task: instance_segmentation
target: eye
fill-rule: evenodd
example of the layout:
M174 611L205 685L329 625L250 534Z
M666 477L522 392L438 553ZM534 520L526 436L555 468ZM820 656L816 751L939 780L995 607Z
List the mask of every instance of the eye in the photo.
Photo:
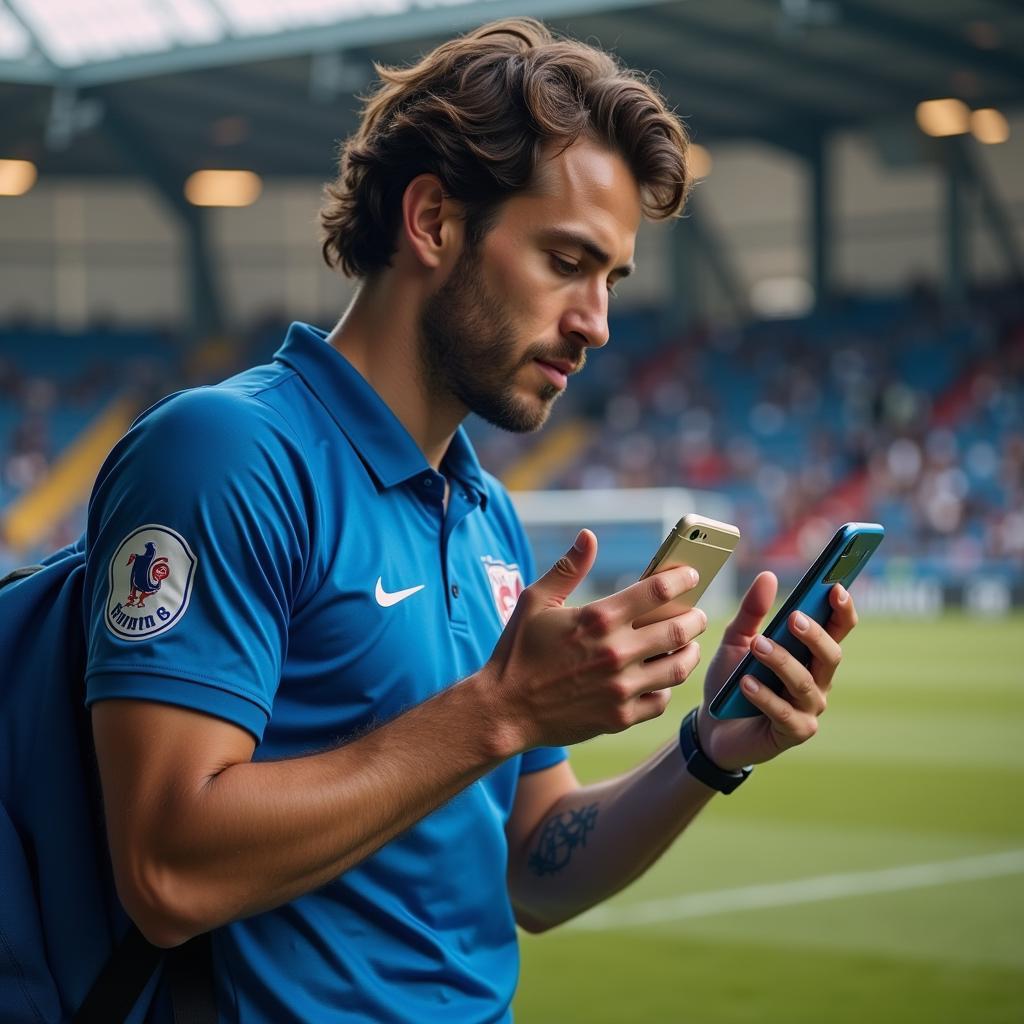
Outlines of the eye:
M552 264L557 272L563 276L572 276L579 273L580 269L578 265L567 260L555 253L551 253Z

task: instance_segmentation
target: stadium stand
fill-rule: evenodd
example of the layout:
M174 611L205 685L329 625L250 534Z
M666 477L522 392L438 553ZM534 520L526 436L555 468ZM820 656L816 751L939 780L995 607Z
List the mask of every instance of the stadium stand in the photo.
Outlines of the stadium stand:
M475 426L471 429L485 462L515 484L572 488L686 486L723 492L733 500L745 539L740 564L797 569L840 520L855 518L884 521L890 536L878 565L911 558L915 573L957 578L983 565L1009 578L1024 565L1024 300L1014 291L979 293L970 309L953 316L924 288L899 298L853 299L822 313L798 320L754 321L740 328L700 326L681 337L664 337L654 311L636 311L615 319L613 347L592 355L586 372L576 379L552 429L526 439ZM59 505L59 515L31 514L32 523L53 522L49 529L32 531L32 543L12 544L16 513L121 399L130 405L111 425L121 430L152 399L177 388L228 375L244 363L269 358L282 335L280 325L263 324L241 339L217 339L189 353L165 334L99 330L76 336L10 330L0 340L0 436L3 440L1 505L6 529L0 571L33 559L77 536L82 527L89 481L76 474L65 494L50 487L45 502ZM86 452L80 463L92 473L114 437L98 432L103 451Z

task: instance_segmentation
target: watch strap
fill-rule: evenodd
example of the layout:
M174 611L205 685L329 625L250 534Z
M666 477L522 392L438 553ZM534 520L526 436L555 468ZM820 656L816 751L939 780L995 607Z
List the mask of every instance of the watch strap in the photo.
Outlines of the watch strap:
M720 768L706 755L701 747L697 730L697 717L698 709L694 708L684 718L680 727L679 737L680 747L688 772L700 782L724 794L732 793L751 773L753 767L746 767L734 772L726 771Z

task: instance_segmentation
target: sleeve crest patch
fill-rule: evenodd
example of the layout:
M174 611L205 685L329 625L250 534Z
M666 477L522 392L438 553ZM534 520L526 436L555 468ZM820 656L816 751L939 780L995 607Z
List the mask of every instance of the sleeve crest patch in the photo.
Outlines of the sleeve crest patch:
M127 641L146 640L165 632L177 623L187 610L194 580L197 561L186 540L174 530L162 525L150 524L135 529L121 543L112 557L109 567L109 591L105 614L106 627L114 636Z

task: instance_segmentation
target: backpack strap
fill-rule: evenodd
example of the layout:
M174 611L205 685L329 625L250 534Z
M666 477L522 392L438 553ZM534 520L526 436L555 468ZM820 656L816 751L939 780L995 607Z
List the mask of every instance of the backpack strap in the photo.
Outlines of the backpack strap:
M218 1024L212 965L212 947L211 936L208 932L197 936L168 952L165 970L171 996L174 1024Z
M44 568L42 565L31 565L14 569L0 580L0 589L23 578L30 576Z
M124 937L104 966L83 1003L72 1019L72 1024L108 1024L125 1021L162 958L164 951L148 942L133 923Z
M133 923L104 966L82 1004L72 1018L72 1024L114 1024L127 1018L160 963L164 962L171 998L174 1024L217 1024L217 1016L210 933L204 933L173 949L166 950L150 943ZM0 590L43 569L42 564L18 567L0 579ZM91 734L82 749L91 748ZM94 802L97 807L102 806L96 792Z

